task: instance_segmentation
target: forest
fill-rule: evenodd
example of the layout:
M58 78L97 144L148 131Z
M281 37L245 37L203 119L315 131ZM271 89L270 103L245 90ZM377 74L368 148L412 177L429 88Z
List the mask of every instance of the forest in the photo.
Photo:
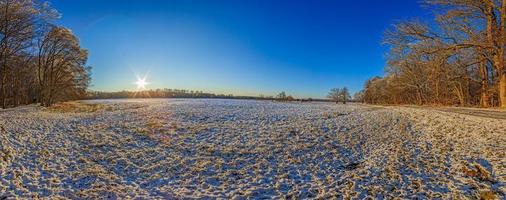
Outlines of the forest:
M384 38L384 43L389 49L387 57L386 73L384 77L373 77L366 82L362 92L363 102L377 104L405 104L497 107L506 108L506 100L505 42L506 38L506 0L427 0L422 3L436 13L434 21L425 22L418 20L402 21L394 25L391 29L386 31Z
M79 40L70 29L54 24L60 15L56 10L50 7L48 3L40 3L30 0L1 0L0 5L0 102L2 108L13 107L24 104L39 103L44 106L50 106L56 102L80 98L84 96L90 83L90 67L86 65L88 52L80 46Z

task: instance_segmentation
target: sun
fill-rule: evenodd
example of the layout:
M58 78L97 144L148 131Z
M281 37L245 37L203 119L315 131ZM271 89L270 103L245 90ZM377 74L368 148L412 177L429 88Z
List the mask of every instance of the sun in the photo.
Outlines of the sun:
M142 78L138 77L136 82L135 83L137 86L137 90L144 90L146 89L146 85L150 84L147 82L146 81L146 77Z

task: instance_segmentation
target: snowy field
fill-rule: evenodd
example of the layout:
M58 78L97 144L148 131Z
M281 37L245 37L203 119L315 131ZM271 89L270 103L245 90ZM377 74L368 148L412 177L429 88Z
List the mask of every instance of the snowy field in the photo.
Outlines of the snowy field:
M454 199L504 199L506 194L506 120L415 108L399 107L382 108L356 104L338 105L331 103L284 103L265 101L233 100L136 99L132 100L106 100L63 104L50 109L30 106L0 111L0 199L21 198L103 198L107 199L142 198L175 199L184 198L298 198L392 198L392 197L429 199L433 198Z

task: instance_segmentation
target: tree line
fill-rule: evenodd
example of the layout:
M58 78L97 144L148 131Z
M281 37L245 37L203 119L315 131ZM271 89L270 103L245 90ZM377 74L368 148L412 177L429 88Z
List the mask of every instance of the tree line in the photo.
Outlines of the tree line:
M0 106L4 108L33 103L39 103L44 106L49 106L59 101L79 98L85 95L90 82L90 67L86 66L88 52L80 46L78 38L69 29L52 23L59 17L59 13L46 2L40 3L30 0L0 0Z
M119 91L115 92L93 91L88 91L86 95L83 99L105 99L138 98L207 98L230 99L250 99L261 100L284 101L298 101L302 102L321 101L329 101L324 99L301 98L297 99L287 94L283 91L275 96L268 96L264 95L254 96L238 96L231 94L217 94L213 93L194 90L178 89L173 89L165 88L163 89L154 89L138 91Z
M88 91L88 92L85 98L88 99L107 99L128 98L232 98L236 96L229 94L216 94L207 92L190 90L182 89L170 89L166 88L164 89L145 90L139 91L122 91L114 92L92 91Z
M506 74L505 57L506 31L506 0L427 0L422 3L437 12L434 21L429 24L418 20L404 21L396 24L385 33L384 42L389 48L387 59L386 75L382 77L373 77L367 81L361 94L363 99L366 103L381 104L416 104L473 106L490 107L495 106L506 108Z

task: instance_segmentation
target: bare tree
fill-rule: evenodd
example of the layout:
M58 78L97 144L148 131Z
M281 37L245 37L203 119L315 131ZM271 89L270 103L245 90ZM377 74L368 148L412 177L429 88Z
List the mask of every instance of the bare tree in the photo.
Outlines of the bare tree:
M341 89L339 88L332 88L327 96L330 100L331 99L337 103L339 102L341 93Z
M374 78L367 82L364 91L364 101L371 103L406 103L448 105L479 105L483 107L495 106L506 107L506 75L504 63L504 48L506 34L504 30L506 15L505 0L498 1L480 0L428 0L425 2L438 8L442 8L443 12L436 17L437 26L432 27L417 21L402 22L395 25L393 29L386 32L384 43L390 47L388 59L387 75L383 78Z
M37 3L31 0L0 0L0 103L2 108L30 103L37 101L44 105L50 105L56 101L74 98L84 94L89 83L90 77L89 67L85 66L87 58L87 52L80 48L78 39L68 30L62 27L57 27L51 24L51 20L55 19L59 16L58 12L50 7L48 3Z
M343 87L340 91L340 97L344 105L345 104L346 104L347 101L350 101L348 100L352 98L351 97L350 95L347 87Z
M37 11L34 7L33 2L29 0L2 0L0 3L0 48L0 82L1 86L0 93L0 104L4 109L8 103L8 97L12 96L13 88L9 87L13 81L11 80L12 78L13 71L18 70L13 66L17 56L18 57L31 46L31 42L34 37L34 17Z
M439 5L447 8L446 13L442 16L446 19L451 20L454 29L461 29L463 33L467 34L467 40L458 42L450 47L455 49L470 48L478 49L484 56L486 60L490 61L498 77L498 92L500 107L506 108L506 68L504 58L505 51L506 25L506 0L500 0L496 1L488 0L428 0L427 3L434 5ZM472 27L483 27L483 29L476 30ZM483 73L482 77L485 78L486 74Z
M362 90L360 91L359 91L355 93L354 92L353 99L356 103L357 102L363 102L364 100L364 91Z
M65 28L54 26L42 37L38 43L37 65L37 69L40 91L39 97L42 105L49 106L58 100L62 100L84 94L89 82L89 69L85 65L88 55L87 51L80 48L78 39L73 35L71 31Z
M331 99L337 103L340 101L344 104L351 99L351 97L347 88L348 87L345 87L341 88L332 88L327 96L327 98Z
M285 100L287 97L286 93L283 91L281 92L277 95L277 98L281 100Z

